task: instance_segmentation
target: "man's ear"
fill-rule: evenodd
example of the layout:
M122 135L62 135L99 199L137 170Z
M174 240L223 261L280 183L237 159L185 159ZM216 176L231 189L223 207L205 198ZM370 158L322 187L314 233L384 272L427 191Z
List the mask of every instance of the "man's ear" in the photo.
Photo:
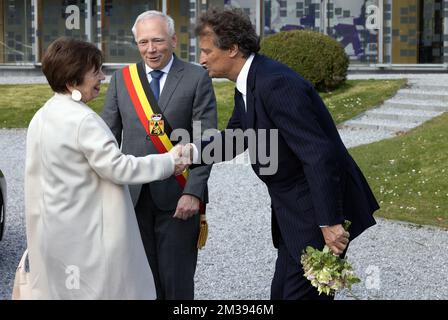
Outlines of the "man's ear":
M175 32L171 38L173 47L174 50L176 48L177 44L177 36Z
M235 44L233 44L229 49L229 56L232 58L236 57L239 53L239 46Z

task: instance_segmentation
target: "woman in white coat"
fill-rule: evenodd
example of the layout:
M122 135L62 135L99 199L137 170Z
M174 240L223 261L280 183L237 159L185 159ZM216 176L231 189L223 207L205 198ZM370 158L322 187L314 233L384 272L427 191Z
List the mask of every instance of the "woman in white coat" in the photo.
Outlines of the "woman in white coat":
M48 47L42 62L42 70L55 94L34 116L29 126L27 135L25 186L25 205L32 299L155 299L153 277L145 254L127 184L140 184L167 178L173 174L179 174L186 168L181 159L182 150L180 146L165 154L137 157L122 154L112 133L103 120L85 104L98 95L101 81L105 78L101 70L102 58L101 52L92 44L68 38L59 38Z

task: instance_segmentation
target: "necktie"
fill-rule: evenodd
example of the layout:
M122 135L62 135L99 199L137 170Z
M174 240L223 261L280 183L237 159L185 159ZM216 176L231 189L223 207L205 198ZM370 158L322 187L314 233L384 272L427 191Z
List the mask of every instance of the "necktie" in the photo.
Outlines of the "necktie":
M236 106L242 110L244 114L246 111L246 109L243 97L240 91L236 88L235 89L234 100L235 106Z
M240 117L243 126L245 129L247 125L246 122L246 113L244 101L241 93L235 88L235 92L234 97L235 108L238 110L239 108Z
M154 70L150 72L151 78L152 76L152 82L151 80L150 86L154 94L156 100L158 103L160 92L160 79L163 75L163 72L159 70Z

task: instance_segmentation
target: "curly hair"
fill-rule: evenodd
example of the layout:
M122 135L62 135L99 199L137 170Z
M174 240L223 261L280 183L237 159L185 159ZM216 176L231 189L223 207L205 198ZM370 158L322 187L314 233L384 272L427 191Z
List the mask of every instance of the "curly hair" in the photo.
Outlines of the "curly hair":
M232 45L238 45L240 51L246 59L252 53L257 53L260 49L260 39L252 25L249 17L241 10L236 8L219 10L221 9L212 8L201 15L195 29L196 36L214 36L215 40L214 41L215 46L223 50L230 49ZM209 28L213 30L214 34L207 30Z

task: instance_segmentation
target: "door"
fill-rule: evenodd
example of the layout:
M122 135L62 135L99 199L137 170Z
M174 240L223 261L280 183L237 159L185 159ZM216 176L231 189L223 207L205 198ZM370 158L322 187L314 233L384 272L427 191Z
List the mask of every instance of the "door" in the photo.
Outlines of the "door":
M419 34L418 63L443 63L443 5L442 0L427 0L425 1L420 1L419 7L420 5Z
M443 0L393 0L392 39L393 39L392 48L392 63L396 64L439 63L443 63Z

